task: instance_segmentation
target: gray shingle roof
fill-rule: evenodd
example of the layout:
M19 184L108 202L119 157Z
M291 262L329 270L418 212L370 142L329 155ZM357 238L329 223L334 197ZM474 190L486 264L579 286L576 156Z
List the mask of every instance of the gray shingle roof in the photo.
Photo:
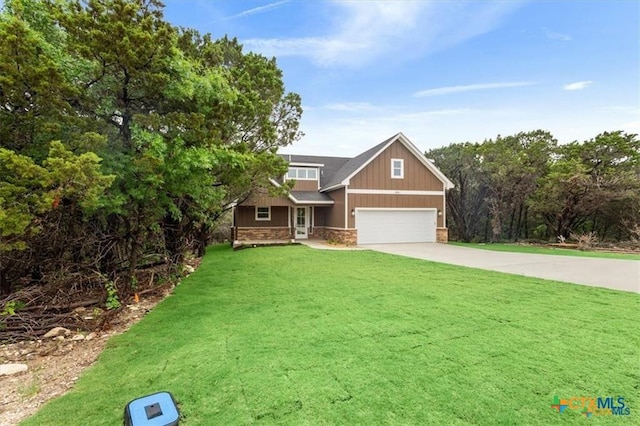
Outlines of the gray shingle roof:
M354 158L320 156L300 155L278 154L290 163L308 163L325 164L321 169L320 184L320 191L333 186L338 185L346 178L363 165L390 141L399 135L398 133Z
M333 175L346 163L352 158L340 157L314 156L304 155L290 155L280 154L280 156L289 162L297 163L310 163L325 164L321 169L320 182L320 187L325 187L327 182L332 179Z
M398 133L354 158L350 159L345 163L325 182L321 182L321 191L327 188L340 184L343 180L349 176L365 163L392 139L397 138Z
M333 201L327 194L314 191L291 191L291 195L300 203L329 202L333 203Z

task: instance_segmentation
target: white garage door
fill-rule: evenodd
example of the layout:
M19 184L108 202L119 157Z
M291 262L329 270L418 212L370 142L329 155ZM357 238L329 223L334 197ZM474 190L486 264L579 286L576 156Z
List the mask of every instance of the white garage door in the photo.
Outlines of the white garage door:
M358 244L393 243L436 242L436 210L410 209L356 209L356 223Z

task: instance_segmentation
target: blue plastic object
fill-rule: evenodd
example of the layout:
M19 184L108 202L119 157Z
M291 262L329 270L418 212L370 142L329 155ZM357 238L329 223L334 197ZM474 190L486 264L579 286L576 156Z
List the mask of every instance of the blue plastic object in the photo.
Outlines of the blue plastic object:
M125 409L125 426L174 426L178 425L179 417L179 412L172 395L168 392L159 392L136 399L128 403Z

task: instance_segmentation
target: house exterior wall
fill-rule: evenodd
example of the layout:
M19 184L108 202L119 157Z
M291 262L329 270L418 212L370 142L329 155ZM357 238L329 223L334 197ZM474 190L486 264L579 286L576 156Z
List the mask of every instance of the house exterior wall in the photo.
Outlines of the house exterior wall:
M289 210L288 206L271 206L271 220L268 221L264 220L255 221L255 214L256 206L237 206L235 212L235 226L239 228L246 227L256 227L260 228L267 227L284 227L288 228L289 224L288 211ZM258 205L261 207L267 207L264 205Z
M443 228L438 227L436 230L436 241L440 243L447 243L448 241L448 229L443 227Z
M442 211L444 206L444 196L426 195L414 195L358 194L349 194L348 199L349 209L368 207L393 208L435 208ZM355 217L348 214L349 228L355 228ZM444 227L443 216L437 216L437 228Z
M287 227L237 227L235 241L257 241L280 240L288 240L292 239L292 235L291 230Z
M396 141L351 179L349 185L349 189L372 189L395 190L416 190L443 191L443 183L399 141ZM391 159L404 159L404 178L400 179L391 179Z
M357 245L357 229L342 229L323 227L319 227L315 229L315 233L314 238L319 239L323 239L328 241L332 241L340 244L351 245Z
M334 201L334 205L328 209L325 219L325 226L329 227L338 228L345 228L345 188L341 188L334 191L329 192L328 194Z
M323 207L315 206L317 207L313 207L313 223L314 227L321 227L326 225L326 218L328 210L332 210L332 207L327 207L321 206Z
M240 204L243 206L258 206L262 207L277 206L289 206L293 204L289 198L285 196L280 196L274 197L270 196L268 190L264 189L260 189L253 192L245 201Z
M295 191L318 191L319 187L319 182L316 180L296 180L295 184L292 190Z

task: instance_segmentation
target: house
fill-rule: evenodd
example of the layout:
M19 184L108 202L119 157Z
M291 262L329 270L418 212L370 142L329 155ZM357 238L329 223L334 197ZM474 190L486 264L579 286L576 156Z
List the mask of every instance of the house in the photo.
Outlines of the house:
M446 190L453 187L453 183L402 134L399 133L353 158L289 155L282 155L290 163L287 175L270 182L277 186L287 180L295 180L295 184L288 196L270 196L267 190L256 191L234 207L232 232L235 244L265 241L285 241L307 239L324 239L352 245L357 244L423 242L446 242L448 238L446 223Z

